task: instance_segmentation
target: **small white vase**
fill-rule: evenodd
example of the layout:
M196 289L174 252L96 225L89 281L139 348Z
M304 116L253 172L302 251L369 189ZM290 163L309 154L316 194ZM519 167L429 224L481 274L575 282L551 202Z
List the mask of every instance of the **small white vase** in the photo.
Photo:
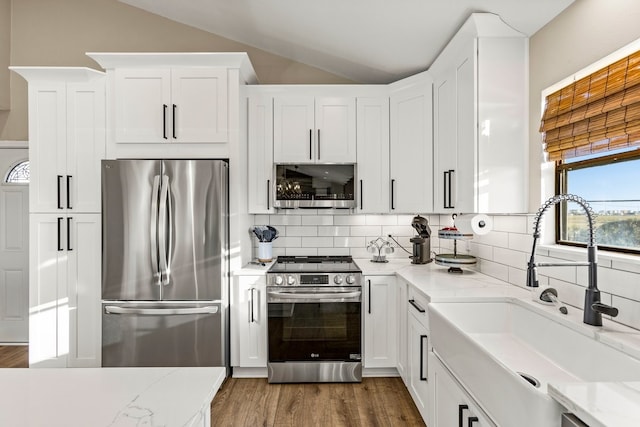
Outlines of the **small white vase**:
M258 245L258 261L263 262L271 262L273 258L272 255L272 242L259 242Z

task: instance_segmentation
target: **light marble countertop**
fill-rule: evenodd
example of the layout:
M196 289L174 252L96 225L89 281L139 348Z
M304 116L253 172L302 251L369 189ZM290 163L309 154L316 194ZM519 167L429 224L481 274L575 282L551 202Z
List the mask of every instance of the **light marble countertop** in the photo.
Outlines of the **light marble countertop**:
M640 382L581 382L577 383L569 383L549 384L548 389L549 395L559 402L591 427L635 427L640 426Z
M210 425L210 403L225 378L225 368L215 367L198 368L120 368L0 369L0 426L51 427L99 427L160 426L201 427Z

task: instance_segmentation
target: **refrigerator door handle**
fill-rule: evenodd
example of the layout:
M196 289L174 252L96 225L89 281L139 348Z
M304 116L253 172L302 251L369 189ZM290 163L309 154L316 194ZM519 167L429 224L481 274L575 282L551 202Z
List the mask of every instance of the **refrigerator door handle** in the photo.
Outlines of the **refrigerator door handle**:
M130 308L106 305L104 309L105 314L122 314L145 315L151 315L155 316L160 315L182 315L205 314L216 314L219 310L219 306L210 306L191 308Z
M152 265L155 272L154 277L157 285L160 285L160 271L158 261L158 194L160 182L160 175L155 175L153 182L151 204L151 216L150 231L151 249L150 247Z
M160 283L163 285L169 285L169 277L167 257L167 204L169 188L169 179L167 175L162 175L160 191L160 199L158 219L159 223L158 241L159 253L160 275Z

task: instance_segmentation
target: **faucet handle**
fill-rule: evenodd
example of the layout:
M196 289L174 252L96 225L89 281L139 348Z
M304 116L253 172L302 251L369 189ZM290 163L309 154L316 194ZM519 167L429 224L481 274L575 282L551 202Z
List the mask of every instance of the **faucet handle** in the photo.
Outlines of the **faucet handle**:
M617 308L598 302L597 303L593 303L591 306L593 310L599 313L600 313L614 317L618 316L619 312Z

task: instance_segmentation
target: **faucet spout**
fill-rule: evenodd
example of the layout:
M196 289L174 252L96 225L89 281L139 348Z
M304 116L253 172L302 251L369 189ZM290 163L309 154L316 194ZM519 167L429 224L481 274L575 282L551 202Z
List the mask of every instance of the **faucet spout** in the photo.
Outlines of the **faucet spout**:
M581 197L571 194L559 194L547 200L539 209L534 219L533 245L531 255L527 267L527 286L534 288L540 286L537 277L537 267L568 266L587 266L588 270L588 286L585 295L585 301L583 322L590 325L598 326L602 326L602 313L616 317L618 310L601 303L600 292L597 286L597 247L595 243L595 232L594 219L595 215L587 202ZM574 263L570 262L562 263L535 263L535 254L537 241L540 237L540 227L541 219L545 212L552 206L565 201L574 202L581 206L587 215L589 231L589 240L587 246L587 263Z

